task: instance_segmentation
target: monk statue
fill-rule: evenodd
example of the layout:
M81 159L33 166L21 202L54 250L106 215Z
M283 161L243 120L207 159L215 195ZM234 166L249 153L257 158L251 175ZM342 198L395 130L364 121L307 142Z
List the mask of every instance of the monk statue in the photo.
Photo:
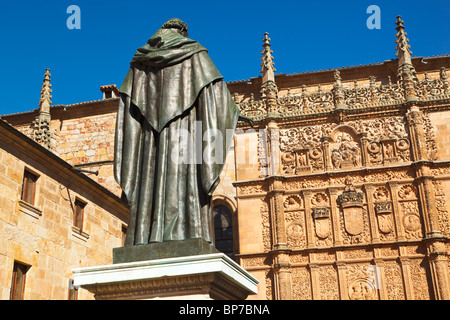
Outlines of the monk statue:
M242 115L234 102L223 78L210 58L206 49L197 42L188 38L188 26L180 19L170 19L149 39L147 44L137 50L130 64L130 68L120 89L120 99L116 124L114 174L116 180L123 190L122 198L130 208L130 216L124 247L201 238L210 243L214 243L214 230L211 203L212 195L218 184L231 140L225 138L233 135L239 119L252 121Z

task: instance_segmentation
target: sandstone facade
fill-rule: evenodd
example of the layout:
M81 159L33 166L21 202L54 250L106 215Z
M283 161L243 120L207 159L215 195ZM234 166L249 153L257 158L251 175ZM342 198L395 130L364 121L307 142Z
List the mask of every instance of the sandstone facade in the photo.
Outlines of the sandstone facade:
M0 277L0 299L5 300L10 298L14 264L19 263L28 267L23 299L67 300L69 295L70 282L73 268L108 264L112 262L112 248L122 246L123 232L123 225L127 223L128 212L122 205L119 198L89 178L73 170L71 166L4 122L0 120ZM34 204L21 200L24 175L26 169L37 176ZM80 229L74 226L74 204L77 200L85 203L83 222ZM78 299L93 299L92 295L87 290L79 290Z
M376 299L403 300L450 299L449 253L450 167L450 95L447 70L450 66L450 57L412 58L402 21L399 17L397 21L397 59L376 64L289 75L275 73L268 33L263 38L262 77L229 83L228 86L243 114L253 118L256 124L252 129L245 123L240 123L214 198L215 206L227 206L232 214L234 242L234 258L260 281L258 299ZM51 106L48 127L35 125L45 123L42 108L29 112L1 117L18 130L41 143L55 156L76 168L89 171L84 174L119 197L121 192L112 175L115 114L118 105L117 87L102 87L104 99L65 106ZM121 223L127 223L99 199L92 207L90 217L98 223L90 227L89 244L96 248L97 259L87 261L87 250L81 253L83 266L109 261L108 250L112 246L120 244ZM0 174L16 176L16 184L3 201L8 212L17 212L17 194L24 164L23 155L16 154L5 143L2 158L17 162L10 170L3 160ZM39 241L43 233L30 227L16 227L16 234L24 234L28 242ZM4 217L8 229L1 233L1 241L12 241L12 226L18 226L17 216ZM60 251L59 259L64 266L72 265L77 254L68 249ZM33 244L24 254L30 263L38 259ZM10 270L2 277L3 299L7 295ZM67 230L60 239L68 246L77 247ZM2 253L11 271L11 254L21 246L16 245L8 254ZM66 219L71 215L63 200L52 197L64 208ZM52 177L52 168L35 169ZM55 178L48 185L60 185L66 185ZM47 212L47 202L41 200L43 212ZM48 209L52 212L54 206L52 202ZM79 194L88 201L89 196ZM48 299L52 295L39 295Z

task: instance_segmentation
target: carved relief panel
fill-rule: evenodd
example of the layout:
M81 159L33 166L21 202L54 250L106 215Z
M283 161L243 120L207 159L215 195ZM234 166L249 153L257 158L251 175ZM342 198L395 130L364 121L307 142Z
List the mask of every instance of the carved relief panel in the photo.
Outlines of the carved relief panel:
M376 266L355 264L353 265L348 265L346 271L346 275L348 290L348 298L351 300L378 300L379 277L377 275L377 270Z
M298 175L310 173L312 172L323 171L324 167L323 160L323 152L320 141L321 137L321 126L307 126L299 128L281 129L280 132L281 168L281 172L288 175Z
M273 243L272 236L271 226L269 212L269 199L265 198L267 199L262 199L262 201L260 209L262 221L262 236L264 248L265 253L271 250L272 250Z
M412 185L404 185L399 189L398 194L400 213L400 219L407 239L421 239L423 236L423 227L422 220L419 207L418 199L418 195L416 187Z
M306 248L305 217L303 201L300 195L289 195L284 197L284 207L286 226L286 230L287 244L289 248Z
M373 194L374 204L375 213L376 217L381 240L395 240L394 225L394 221L392 205L391 198L389 190L386 187L382 186L377 188L376 188Z
M337 127L331 134L332 141L329 145L330 151L331 164L333 169L347 169L356 168L361 166L361 151L359 139L357 134L354 128L347 125Z
M366 243L370 241L369 230L369 225L368 216L365 203L364 202L364 193L353 187L351 179L347 178L346 181L346 189L338 197L338 201L340 212L340 221L343 240L345 244Z
M330 213L330 201L328 195L324 192L320 192L312 195L310 200L311 206L311 218L313 222L314 235L315 245L320 246L332 246L332 229Z
M287 175L300 175L331 170L343 170L371 166L388 166L395 163L411 162L411 144L407 131L404 117L390 117L361 121L350 121L340 125L333 123L311 126L288 128L280 130L280 141L281 173Z

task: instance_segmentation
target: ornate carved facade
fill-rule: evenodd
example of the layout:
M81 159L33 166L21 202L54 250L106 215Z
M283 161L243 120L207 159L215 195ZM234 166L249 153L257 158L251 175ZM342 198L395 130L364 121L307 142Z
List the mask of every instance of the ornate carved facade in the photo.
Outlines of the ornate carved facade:
M397 17L397 59L390 62L397 64L398 73L384 73L375 67L357 70L340 69L302 76L309 85L302 83L300 75L278 77L266 79L275 84L271 100L264 92L264 73L261 81L262 95L251 91L257 84L233 83L230 87L242 112L256 121L254 130L257 144L247 152L257 152L258 158L251 174L248 168L240 171L238 161L236 179L240 249L238 256L243 266L258 275L265 286L262 290L267 299L339 299L362 300L387 299L449 299L449 243L450 157L439 149L449 133L441 117L447 119L450 114L450 94L447 77L448 59L440 59L432 68L424 69L419 60L411 58L402 20ZM245 150L238 145L250 141L249 135L236 136L235 150ZM251 225L246 219L260 224L259 228ZM263 73L269 67L263 63ZM264 49L268 40L265 34Z
M221 181L213 198L214 205L228 207L232 220L234 257L260 281L258 299L368 299L404 300L409 299L450 299L449 253L450 169L450 96L447 71L450 66L450 57L412 58L402 19L397 18L397 59L369 65L291 75L275 74L269 35L264 34L261 77L227 84L242 112L255 120L254 129L241 122L221 177ZM56 155L115 194L121 195L112 173L115 114L118 106L117 89L113 86L102 87L103 100L51 107L49 73L45 75L40 109L16 115L3 116L2 119L43 145Z

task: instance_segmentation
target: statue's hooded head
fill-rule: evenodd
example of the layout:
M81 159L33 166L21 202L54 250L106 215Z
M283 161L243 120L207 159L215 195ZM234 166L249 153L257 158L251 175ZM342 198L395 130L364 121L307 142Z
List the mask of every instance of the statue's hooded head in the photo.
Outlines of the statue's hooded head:
M176 29L176 31L185 37L188 37L188 27L186 23L181 20L177 18L173 18L164 23L162 27L160 28L165 29Z

